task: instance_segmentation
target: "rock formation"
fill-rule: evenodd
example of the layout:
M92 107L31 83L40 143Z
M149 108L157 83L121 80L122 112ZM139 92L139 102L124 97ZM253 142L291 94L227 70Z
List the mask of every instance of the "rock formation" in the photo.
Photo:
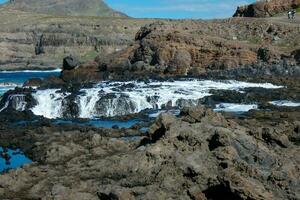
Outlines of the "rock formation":
M252 68L268 70L275 67L283 69L289 68L284 71L294 71L294 77L299 73L297 47L294 45L298 38L299 33L293 24L283 24L279 22L261 19L249 20L251 19L243 20L237 18L229 20L217 20L208 22L198 21L177 21L165 22L161 21L142 27L135 37L136 41L134 44L118 52L113 53L105 57L99 55L91 65L87 64L80 66L73 70L64 71L61 76L65 82L76 82L76 80L81 80L81 71L85 73L88 65L95 74L90 82L110 79L130 79L146 77L184 76L188 75L193 76L201 76L212 72L229 71L247 68ZM287 47L289 44L289 48L282 47L284 42Z
M291 9L295 9L299 7L300 5L300 1L298 0L260 0L255 3L248 5L243 6L239 6L233 16L236 17L271 17L277 14L284 13Z
M125 48L131 44L134 40L135 33L139 30L140 27L153 21L151 20L137 20L129 18L119 18L87 17L57 16L25 12L2 7L0 5L0 52L0 70L44 69L51 68L60 68L64 57L70 55L78 57L80 61L85 62L92 60L98 55L105 55ZM42 3L45 1L37 1Z
M183 110L179 118L163 113L150 128L147 136L143 136L136 129L99 129L86 127L54 126L44 125L37 129L33 127L9 129L3 124L0 133L0 144L19 145L35 163L20 169L14 170L0 176L0 198L7 199L37 199L41 198L82 200L116 199L220 199L224 197L231 199L300 199L299 186L300 173L299 168L299 112L287 113L282 112L275 122L273 117L262 114L260 120L250 119L228 119L223 116L203 107L197 107ZM129 139L137 135L141 136Z

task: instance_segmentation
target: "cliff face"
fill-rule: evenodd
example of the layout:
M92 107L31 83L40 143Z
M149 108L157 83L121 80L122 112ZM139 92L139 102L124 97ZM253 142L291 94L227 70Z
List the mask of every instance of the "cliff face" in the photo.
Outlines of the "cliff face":
M102 0L83 0L85 1L79 0L42 0L44 1L36 0L12 0L5 4L4 8L5 7L11 8L19 10L33 12L38 13L42 13L56 15L60 15L83 16L92 16L113 17L126 17L126 15L120 12L115 11L107 6Z
M198 21L165 21L159 22L143 27L136 35L136 42L129 47L121 51L113 53L105 57L98 56L94 63L79 66L72 70L64 70L62 77L66 82L70 81L75 82L89 81L88 77L93 77L91 81L97 81L105 79L118 79L122 78L131 79L143 77L162 76L198 76L217 71L235 70L254 66L254 71L261 67L266 74L270 73L271 68L275 66L282 70L277 70L280 75L284 71L296 70L299 62L298 53L299 45L299 31L296 24L290 23L283 23L277 19L244 19L237 18L228 20ZM93 76L87 75L87 71L91 71Z
M83 17L55 16L31 13L4 8L0 8L0 48L1 52L0 57L0 70L26 69L39 68L56 68L61 66L63 57L71 54L76 56L82 61L92 60L97 55L105 55L119 50L125 48L134 41L134 36L141 26L149 22L145 20L136 20L128 18L113 18L91 17Z
M275 15L279 13L287 12L289 10L293 8L296 8L300 6L300 0L263 0L252 4L238 7L237 10L233 16L236 17L270 17Z

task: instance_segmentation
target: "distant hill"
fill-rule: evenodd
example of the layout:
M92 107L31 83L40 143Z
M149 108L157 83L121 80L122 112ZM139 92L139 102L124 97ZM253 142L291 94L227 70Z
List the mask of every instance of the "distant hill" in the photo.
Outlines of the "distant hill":
M90 16L113 17L128 17L124 14L116 11L112 9L102 0L11 0L6 3L3 6L19 10L32 12L49 14L56 15L81 16Z
M260 0L256 2L249 5L241 6L238 7L233 17L271 17L277 14L286 12L291 9L293 8L294 9L299 8L300 4L300 0Z

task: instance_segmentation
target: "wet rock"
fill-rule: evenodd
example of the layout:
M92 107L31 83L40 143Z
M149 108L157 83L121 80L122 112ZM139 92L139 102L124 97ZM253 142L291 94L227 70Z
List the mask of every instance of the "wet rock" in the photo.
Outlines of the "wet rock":
M184 109L179 118L168 114L161 114L149 129L149 135L141 137L136 140L124 140L123 136L137 134L137 129L101 129L90 127L81 127L73 125L63 126L46 125L21 127L16 126L13 131L2 124L0 131L0 144L18 145L28 155L33 159L34 163L21 169L13 170L8 173L0 175L0 198L35 198L110 199L217 199L224 197L234 199L295 199L299 197L298 191L299 169L298 165L299 153L296 138L298 131L298 120L290 114L284 119L278 118L274 123L274 118L265 116L258 120L254 118L227 118L204 107L199 107L191 109Z
M62 80L68 84L74 85L83 84L87 84L99 82L99 81L104 80L105 73L99 71L98 63L94 62L90 62L77 66L76 64L77 67L70 70L63 70L60 77Z
M23 86L26 87L37 87L41 85L42 85L43 81L42 79L38 78L31 78L33 79L29 79L29 80L25 82Z
M102 96L96 103L95 109L97 113L98 116L105 116L109 117L116 116L121 116L128 115L135 112L137 106L128 96L124 95L117 96L114 94L107 94L109 95Z
M292 56L293 56L297 63L298 64L300 64L300 49L299 49L297 50L296 50L292 52Z

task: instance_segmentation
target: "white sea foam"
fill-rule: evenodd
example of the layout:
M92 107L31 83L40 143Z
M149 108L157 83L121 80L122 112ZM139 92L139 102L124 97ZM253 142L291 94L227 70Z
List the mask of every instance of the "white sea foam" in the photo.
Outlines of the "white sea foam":
M296 102L285 100L281 100L277 101L273 101L269 102L271 104L277 106L293 107L300 107L300 102Z
M11 87L15 87L20 86L22 85L18 84L10 82L3 82L1 83L0 81L0 88Z
M97 88L93 88L91 89L82 89L81 92L85 93L78 98L77 99L77 103L79 106L80 118L91 118L96 117L96 112L95 108L96 104L99 99L98 90Z
M146 109L162 109L165 105L179 107L186 104L197 104L197 100L211 95L210 92L211 89L220 90L233 90L241 92L246 88L250 88L257 87L269 89L276 89L282 87L266 83L250 83L234 81L221 81L199 80L192 79L192 80L158 82L154 81L149 83L130 81L132 82L103 82L98 84L93 88L81 89L80 94L74 99L79 108L79 118L93 118L105 116L108 117L119 115L124 115L132 113L137 113ZM44 90L38 91L32 95L39 104L32 109L33 113L37 115L42 115L48 118L56 118L63 117L63 99L69 94L63 94L54 89L50 90Z
M25 95L19 94L11 94L13 95L9 95L8 98L5 103L3 107L1 109L0 107L0 112L1 112L7 108L8 108L9 104L11 104L12 108L18 111L24 111L26 107L27 103L25 100Z
M34 107L31 109L34 114L39 116L43 116L47 118L58 118L62 116L62 103L65 97L69 95L69 94L64 93L60 93L58 89L50 89L46 90L40 90L35 93L33 93L33 97L34 97L38 104Z
M50 70L17 70L13 71L12 69L12 71L8 71L6 70L0 71L0 73L49 73L60 72L63 70L59 68L56 69Z
M235 81L221 81L199 80L192 79L194 80L157 82L152 82L147 84L143 82L107 82L98 84L95 88L81 90L84 94L79 96L80 113L80 117L85 118L92 118L97 116L97 111L95 108L100 97L106 94L117 94L115 99L120 98L121 94L128 96L129 98L122 101L131 101L135 106L134 112L136 113L146 109L151 109L155 108L160 109L166 104L170 104L173 106L178 106L181 100L197 100L212 95L208 92L212 89L221 90L234 90L242 92L243 89L257 87L269 89L275 89L280 88L283 86L278 86L268 83L251 83ZM117 108L115 101L111 100L106 106L108 106L106 116L114 116ZM131 87L122 87L130 83ZM149 102L149 98L155 99Z
M243 104L227 103L222 103L215 106L217 107L213 110L216 112L222 112L220 111L229 112L247 112L254 109L258 109L258 106L255 104Z

